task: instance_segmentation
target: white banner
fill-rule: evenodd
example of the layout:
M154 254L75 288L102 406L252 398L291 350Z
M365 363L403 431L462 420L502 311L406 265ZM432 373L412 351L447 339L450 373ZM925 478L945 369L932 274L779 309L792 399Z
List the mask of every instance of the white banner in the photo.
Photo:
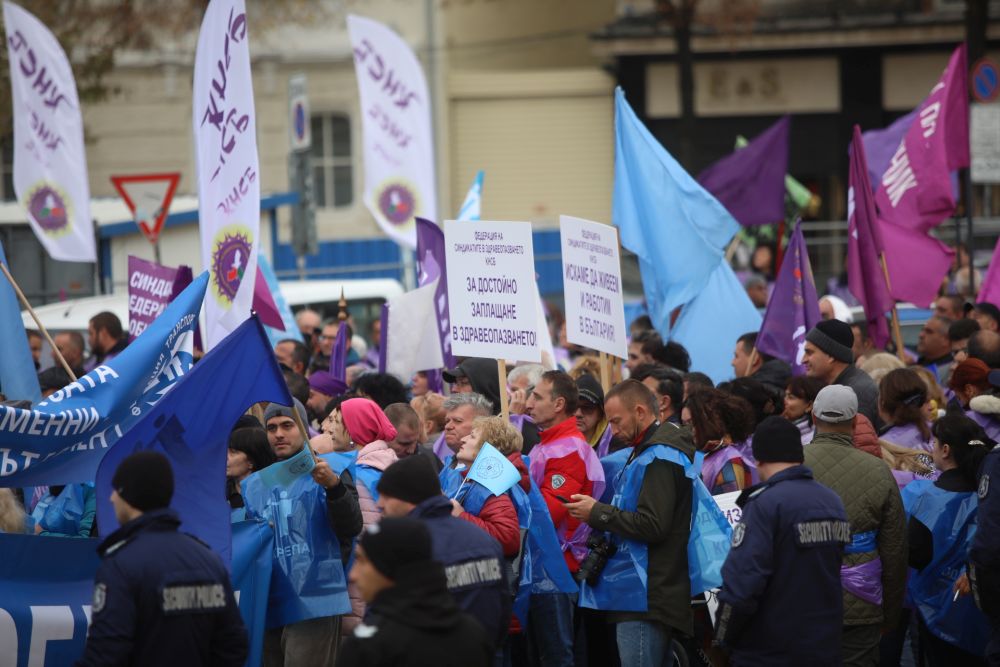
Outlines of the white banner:
M531 224L526 222L478 222L474 224L450 220L445 222L445 240L452 350L457 357L478 357L536 362L540 361L538 333L538 294L535 282Z
M436 221L435 161L431 120L431 102L425 77L419 62L409 46L392 30L379 22L350 14L347 22L353 49L360 96L363 134L363 157L365 173L364 202L385 233L399 243L411 248L416 248L415 216Z
M625 324L618 237L616 228L587 220L561 215L560 224L567 338L569 342L622 358L627 358L627 332Z
M61 261L96 262L96 247L93 225L89 209L90 198L80 105L73 73L65 53L52 33L34 16L17 5L5 1L3 7L10 71L14 136L14 188L18 199L27 212L32 229L51 257Z
M416 371L431 368L440 368L444 365L439 335L437 331L438 318L434 300L439 280L434 280L426 285L388 300L388 326L386 336L386 372L394 374L406 384Z
M198 183L200 228L203 264L210 277L204 317L206 351L216 345L250 315L256 275L260 212L260 188L255 116L245 7L243 0L211 0L204 17L198 41L194 74L193 122Z

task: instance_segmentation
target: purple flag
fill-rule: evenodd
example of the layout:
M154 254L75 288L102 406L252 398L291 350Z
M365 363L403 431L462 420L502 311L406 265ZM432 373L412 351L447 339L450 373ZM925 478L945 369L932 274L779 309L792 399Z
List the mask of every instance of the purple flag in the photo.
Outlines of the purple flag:
M329 372L336 379L346 384L346 359L349 342L347 333L348 329L346 322L342 322L338 328L334 344L331 353Z
M450 323L447 284L447 276L445 256L445 242L443 230L434 222L418 217L416 221L417 244L418 286L423 286L440 277L436 290L435 304L440 324L438 329L441 343L441 349L445 367L452 368L457 364L451 350Z
M941 241L925 232L881 220L881 226L892 297L900 301L908 301L922 308L928 308L936 297L951 266L954 251Z
M733 217L743 226L750 226L777 223L785 218L785 177L787 172L790 122L790 117L786 115L743 147L711 165L698 175L697 181L723 204Z
M849 177L848 204L848 280L850 291L864 308L869 334L876 347L882 348L888 342L889 334L885 313L893 307L894 302L886 284L879 257L885 248L875 207L874 197L868 176L866 154L859 126L854 125Z
M990 264L984 277L980 289L977 300L979 302L988 302L995 305L1000 303L1000 240L999 238L997 244L994 250Z
M186 265L180 265L177 269L176 277L172 288L171 301L178 297L185 288L193 282L193 271L191 267ZM204 346L201 338L200 327L195 326L194 331L194 339L193 344L195 349L200 350L204 350Z
M900 144L913 121L916 117L920 107L901 117L885 128L867 131L862 133L862 137L868 161L868 172L871 184L877 185L881 183L882 176L888 168Z
M128 304L129 316L128 329L130 343L143 332L167 306L172 300L178 270L132 256L128 256Z
M280 312L275 302L266 279L258 265L256 273L254 292L252 302L252 310L256 312L261 323L278 330L285 331L285 325Z
M800 221L795 227L785 254L756 342L757 349L761 352L780 359L790 364L794 375L804 375L806 370L802 362L806 333L821 320L816 288Z
M879 185L876 200L881 219L904 228L926 232L940 223L954 212L956 204L951 177L952 171L969 166L969 112L967 84L966 48L964 42L954 51L942 76L918 108L917 113L891 158ZM897 279L890 273L893 284Z

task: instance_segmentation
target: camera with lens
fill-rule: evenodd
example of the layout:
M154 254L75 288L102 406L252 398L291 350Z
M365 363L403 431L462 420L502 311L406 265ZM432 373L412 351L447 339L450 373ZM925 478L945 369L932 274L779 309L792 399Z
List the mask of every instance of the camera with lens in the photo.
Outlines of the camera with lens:
M608 561L617 551L617 546L604 534L592 533L588 538L587 542L588 552L581 562L575 577L578 582L586 582L592 586L596 585Z

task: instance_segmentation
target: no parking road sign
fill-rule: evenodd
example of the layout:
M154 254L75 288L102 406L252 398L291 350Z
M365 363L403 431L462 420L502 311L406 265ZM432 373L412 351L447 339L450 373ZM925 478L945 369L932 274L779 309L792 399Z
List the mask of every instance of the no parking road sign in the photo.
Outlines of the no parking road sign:
M970 84L972 95L978 102L987 103L995 101L1000 94L1000 66L990 58L985 57L977 61L970 76Z

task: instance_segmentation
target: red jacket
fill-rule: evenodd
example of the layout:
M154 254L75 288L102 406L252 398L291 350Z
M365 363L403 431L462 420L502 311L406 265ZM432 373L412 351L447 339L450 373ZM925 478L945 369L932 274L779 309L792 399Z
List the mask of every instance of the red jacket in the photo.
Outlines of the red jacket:
M561 529L567 538L574 533L580 522L569 516L564 504L557 496L571 501L573 494L593 495L593 483L587 478L585 462L578 454L573 453L560 458L551 458L546 461L543 480L540 489L558 533ZM576 424L575 416L541 432L539 447L560 439L571 438L579 439L585 448L589 446ZM575 573L580 566L568 549L563 555L571 572Z
M521 537L519 522L515 507L509 496L505 493L499 496L492 496L485 502L477 517L463 510L459 517L474 524L486 532L500 543L505 557L512 557L517 555L520 550ZM463 471L463 478L467 471Z

